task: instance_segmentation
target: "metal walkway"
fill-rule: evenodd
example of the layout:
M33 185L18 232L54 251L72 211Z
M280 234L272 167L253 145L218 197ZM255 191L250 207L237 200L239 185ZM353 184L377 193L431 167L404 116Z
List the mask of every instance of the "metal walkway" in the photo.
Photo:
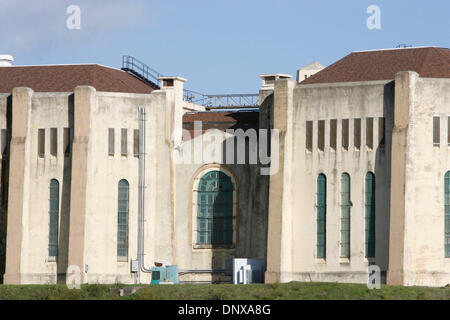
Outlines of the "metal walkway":
M161 80L157 79L163 75L153 69L149 67L142 62L132 56L124 55L122 58L122 70L127 72L142 81L148 84L156 89L160 89L160 81Z
M253 108L259 108L259 94L223 94L209 95L190 90L184 89L183 100L189 102L203 106L209 109L230 109ZM124 55L122 59L122 69L142 81L157 89L161 87L160 81L158 78L163 76L163 75L132 56Z

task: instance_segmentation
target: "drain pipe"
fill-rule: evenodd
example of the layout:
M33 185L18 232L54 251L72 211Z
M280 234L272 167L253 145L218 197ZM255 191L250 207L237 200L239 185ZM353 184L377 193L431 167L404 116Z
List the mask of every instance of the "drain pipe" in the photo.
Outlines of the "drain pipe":
M146 172L145 167L146 145L145 141L146 135L146 112L145 107L141 106L139 108L139 181L138 204L138 257L139 271L146 273L151 273L151 269L145 267L144 258L144 245L145 239L144 235L145 225L145 178ZM140 283L140 276L139 281Z
M139 170L138 215L138 262L139 266L138 277L138 281L140 284L140 279L139 272L147 273L151 273L151 269L145 267L144 258L144 245L145 239L144 235L145 225L145 180L146 172L145 167L146 145L145 141L146 135L146 112L145 107L140 106L138 111L139 115L138 117L139 127ZM179 270L179 273L224 273L226 270L216 270L209 269L205 270Z

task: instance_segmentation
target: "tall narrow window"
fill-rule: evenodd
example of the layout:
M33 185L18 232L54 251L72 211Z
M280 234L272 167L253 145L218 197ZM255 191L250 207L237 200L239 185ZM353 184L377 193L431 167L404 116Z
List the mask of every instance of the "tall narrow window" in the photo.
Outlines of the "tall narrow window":
M448 133L448 144L450 147L450 117L448 117L447 129Z
M440 145L440 118L439 116L435 116L434 118L433 116L433 145L439 147Z
M343 119L342 122L342 146L344 150L348 150L349 144L349 119Z
M50 180L49 197L49 257L58 257L58 236L59 214L59 182L55 179Z
M350 192L350 177L348 173L343 173L341 177L341 241L340 245L341 249L341 253L340 254L341 258L350 258L350 211L351 207Z
M70 154L70 149L71 145L70 138L70 128L64 128L63 135L63 147L64 155L67 156Z
M41 159L42 158L45 156L45 129L38 129L38 155Z
M337 121L336 119L332 119L331 121L330 119L330 147L332 150L336 150L337 140Z
M379 143L380 147L384 147L385 145L385 119L384 117L380 117L378 120L378 133Z
M373 149L373 118L367 118L366 121L366 144L367 148L372 149Z
M115 152L115 139L114 128L109 128L108 131L108 155L110 156L114 156Z
M355 149L359 150L361 146L361 119L354 119L354 145Z
M57 155L57 128L51 128L50 131L50 151L51 155L56 157Z
M326 176L323 174L319 174L317 181L317 249L317 258L324 259L326 258Z
M5 129L1 129L0 136L1 134L0 140L1 138L0 145L0 155L4 155L6 154L7 142L7 130Z
M445 256L446 258L450 258L450 171L448 171L445 175L444 181L445 185L444 188L445 196L444 194L445 199L445 203L444 232L444 238Z
M375 257L375 175L371 172L367 172L365 179L365 253L366 257Z
M312 152L313 144L313 121L306 121L306 140L305 142L307 151Z
M197 244L233 244L233 201L234 185L230 177L222 171L210 171L201 178L199 184L198 189L197 228Z
M133 152L135 157L138 157L139 155L139 130L135 129L134 132L134 140L133 138L134 144L134 152Z
M121 155L123 156L127 156L127 129L121 129Z
M118 220L117 243L117 252L118 260L127 260L128 256L128 233L129 199L129 185L128 181L123 179L119 181L118 188Z
M323 120L319 120L318 123L318 148L320 151L324 151L325 137L325 121Z

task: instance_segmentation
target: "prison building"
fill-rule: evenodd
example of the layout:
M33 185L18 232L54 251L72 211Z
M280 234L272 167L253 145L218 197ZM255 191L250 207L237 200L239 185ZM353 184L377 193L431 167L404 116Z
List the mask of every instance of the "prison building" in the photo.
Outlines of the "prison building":
M280 130L280 168L270 179L268 250L266 282L307 281L367 282L367 271L372 264L380 268L382 278L387 284L441 286L450 283L448 189L450 164L448 136L450 109L450 50L441 48L427 47L354 52L319 72L298 83L290 79L275 81L273 97L273 128Z
M354 52L325 68L316 62L298 70L297 81L285 74L263 74L261 90L255 95L199 95L184 88L186 79L176 76L149 76L147 68L136 69L134 59L121 70L99 65L0 66L0 196L0 273L4 284L35 284L65 281L69 267L79 269L83 283L150 283L149 269L156 262L177 265L181 282L231 282L230 261L235 258L256 258L265 261L264 282L315 281L367 283L371 270L379 270L382 282L387 284L441 286L450 283L450 69L450 51L444 48L425 47ZM215 106L213 99L230 102Z

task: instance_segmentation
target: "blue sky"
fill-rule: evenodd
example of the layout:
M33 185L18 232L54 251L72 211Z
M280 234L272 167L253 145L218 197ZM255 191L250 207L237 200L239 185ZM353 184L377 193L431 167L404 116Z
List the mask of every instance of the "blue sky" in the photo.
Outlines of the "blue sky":
M165 75L176 75L188 78L185 88L211 94L226 93L257 93L261 84L258 75L264 73L286 73L294 76L298 68L315 60L327 66L353 51L395 47L399 44L450 47L450 1L446 0L283 0L239 0L218 1L214 0L166 1L131 0L2 0L0 11L0 52L14 55L16 65L95 63L120 68L122 55L127 54L134 56ZM67 7L73 4L81 8L81 30L70 30L66 27ZM369 30L365 24L369 16L366 12L369 5L378 5L381 10L381 30Z

